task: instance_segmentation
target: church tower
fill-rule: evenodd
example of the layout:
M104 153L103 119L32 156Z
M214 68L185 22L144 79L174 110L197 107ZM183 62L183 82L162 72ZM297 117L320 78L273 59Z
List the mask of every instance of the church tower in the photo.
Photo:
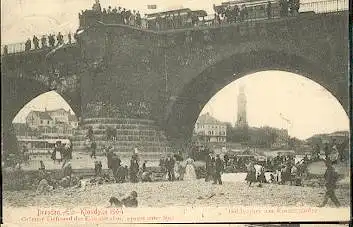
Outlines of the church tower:
M244 86L241 86L239 90L238 99L237 98L238 105L237 120L235 126L235 127L240 128L244 128L248 127L246 110L246 106L247 102L246 97L244 90Z

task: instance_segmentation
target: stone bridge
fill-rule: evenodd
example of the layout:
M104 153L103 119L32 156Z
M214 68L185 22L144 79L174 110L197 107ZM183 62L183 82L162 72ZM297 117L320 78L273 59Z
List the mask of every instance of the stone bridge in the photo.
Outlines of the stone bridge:
M349 110L348 103L348 11L321 14L305 14L295 17L249 22L212 27L184 29L159 32L142 30L128 26L99 23L80 32L75 45L67 45L54 51L42 50L9 55L2 57L2 76L3 126L9 125L16 114L25 104L36 96L46 91L57 90L68 102L77 114L85 118L88 112L87 105L93 102L102 101L114 104L124 99L131 100L144 100L152 105L152 117L165 132L170 140L179 144L191 138L194 125L201 110L211 97L231 82L248 74L266 70L280 70L299 74L308 78L323 86L336 97L348 114Z

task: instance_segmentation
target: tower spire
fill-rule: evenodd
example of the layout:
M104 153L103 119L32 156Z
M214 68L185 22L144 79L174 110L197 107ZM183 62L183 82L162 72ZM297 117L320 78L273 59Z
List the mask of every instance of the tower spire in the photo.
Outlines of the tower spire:
M237 117L236 125L235 126L239 128L243 128L248 126L247 119L246 105L247 103L245 92L245 88L243 84L239 87L239 91L237 101L238 106Z

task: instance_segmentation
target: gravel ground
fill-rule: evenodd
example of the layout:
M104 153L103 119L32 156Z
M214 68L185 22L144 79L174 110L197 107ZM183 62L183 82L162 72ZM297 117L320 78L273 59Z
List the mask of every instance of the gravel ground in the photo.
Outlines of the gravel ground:
M54 191L46 195L35 195L35 191L3 191L3 207L10 207L37 206L45 207L49 206L56 207L98 206L105 206L109 205L108 201L111 196L119 197L135 189L138 194L139 206L144 207L190 206L220 206L253 205L262 206L266 205L273 206L309 206L313 207L317 206L322 202L325 190L324 188L299 187L286 185L264 184L262 188L256 185L249 187L243 182L226 182L222 185L214 185L201 179L193 181L163 182L141 183L107 184L95 186L87 186L86 190L76 189L63 189ZM339 200L344 207L349 206L350 196L350 188L340 188L336 190L336 194ZM334 206L330 202L328 206Z

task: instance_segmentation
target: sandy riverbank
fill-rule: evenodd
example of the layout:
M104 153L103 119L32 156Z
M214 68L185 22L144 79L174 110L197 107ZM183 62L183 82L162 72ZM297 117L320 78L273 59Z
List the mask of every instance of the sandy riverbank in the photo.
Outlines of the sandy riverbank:
M264 184L262 188L255 186L249 187L243 182L226 182L222 185L214 185L201 179L193 181L139 183L109 184L94 186L88 186L84 192L79 189L63 189L54 191L47 195L35 195L35 191L3 191L3 207L39 206L44 207L50 206L54 207L99 206L107 206L110 196L120 196L133 190L137 191L139 203L141 207L193 206L237 206L241 205L248 206L252 205L259 206L307 206L316 207L321 203L325 192L324 188L299 187L286 185ZM336 194L343 207L349 206L350 196L350 192L349 188L337 188ZM333 204L328 205L333 207Z

